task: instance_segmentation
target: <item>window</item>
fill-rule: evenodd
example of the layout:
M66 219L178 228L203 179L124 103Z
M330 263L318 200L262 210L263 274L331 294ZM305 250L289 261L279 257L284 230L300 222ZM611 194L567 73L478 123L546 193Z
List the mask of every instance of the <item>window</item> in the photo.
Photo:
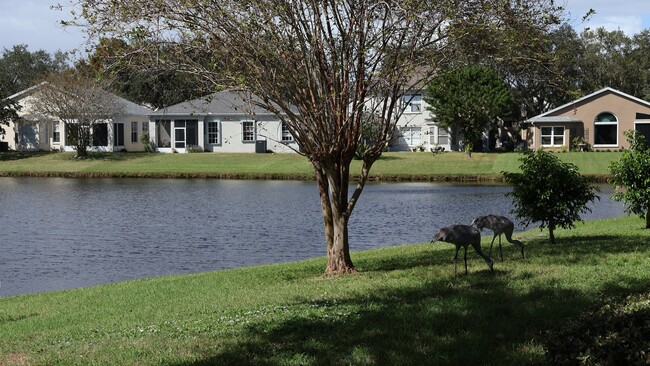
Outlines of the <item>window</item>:
M293 137L290 132L286 124L287 123L282 122L281 125L281 141L293 141Z
M113 146L124 146L124 124L122 123L114 123L113 126L114 127L113 132L114 133Z
M255 141L255 128L254 121L243 121L242 124L242 141L245 142L250 142Z
M157 146L164 148L171 148L171 120L156 120L156 128Z
M606 112L598 115L595 120L594 125L594 145L607 145L618 146L618 122L616 117L612 113Z
M403 96L402 102L405 109L405 112L410 113L422 113L422 96L419 94L410 95L412 94L408 94Z
M61 137L60 129L60 123L56 123L56 121L53 125L53 134L52 139L53 143L60 143L60 135Z
M540 128L541 132L541 144L544 146L565 146L564 137L564 127L560 126L561 127L553 126L545 126Z
M211 144L219 144L219 122L208 122L208 143Z
M149 122L143 122L142 125L142 131L143 135L144 133L148 133L149 131Z
M449 143L449 133L446 129L438 127L438 144L441 145L448 145Z
M138 141L138 122L131 122L131 142L133 143L137 143Z
M105 123L94 124L92 134L93 142L93 146L108 146L108 125L109 124Z
M401 129L401 133L407 145L411 147L415 146L419 146L421 143L421 128L419 127L405 127Z

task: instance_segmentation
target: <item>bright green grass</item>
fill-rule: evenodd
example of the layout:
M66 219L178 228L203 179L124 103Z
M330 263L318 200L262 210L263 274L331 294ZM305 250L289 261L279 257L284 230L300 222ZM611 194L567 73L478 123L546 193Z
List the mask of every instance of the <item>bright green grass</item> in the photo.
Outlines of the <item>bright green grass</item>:
M154 278L69 291L0 298L0 365L136 364L195 365L485 365L546 364L544 336L563 324L566 319L603 303L607 299L650 290L650 230L643 230L644 222L638 218L626 217L578 224L574 231L557 230L558 245L547 245L547 233L535 229L515 236L527 244L527 259L521 259L512 244L504 247L504 262L496 261L494 275L474 252L469 252L469 274L453 278L453 246L446 243L406 245L352 254L360 273L332 278L324 278L325 259L189 275ZM484 248L490 237L483 237Z
M28 153L0 153L0 175L53 175L120 176L185 177L198 177L207 176L229 178L309 179L313 176L313 169L307 158L294 154L165 154L119 153L92 154L90 159L75 159L73 153L32 154ZM517 171L519 164L518 158L522 155L515 153L473 153L471 160L463 153L450 153L434 155L430 153L385 153L381 159L375 163L371 170L371 175L377 179L389 180L406 179L428 180L439 179L491 179L500 178L502 171ZM586 175L605 176L609 174L608 168L610 161L619 159L620 153L593 152L589 153L563 153L557 154L561 159L575 164L579 167L581 173ZM351 171L354 175L360 171L360 161L353 161Z

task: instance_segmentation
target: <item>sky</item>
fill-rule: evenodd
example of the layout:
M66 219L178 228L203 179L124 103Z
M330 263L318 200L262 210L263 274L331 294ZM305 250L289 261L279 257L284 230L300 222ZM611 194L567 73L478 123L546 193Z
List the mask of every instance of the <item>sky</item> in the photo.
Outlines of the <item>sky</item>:
M61 20L69 19L68 11L51 10L51 5L59 3L70 3L66 0L0 0L0 52L5 49L12 49L15 44L27 44L30 51L44 50L53 54L56 50L69 51L74 49L85 50L86 42L83 33L80 29L71 28L63 29L60 25ZM556 4L563 6L566 10L569 22L576 30L580 31L586 27L592 28L603 27L609 30L621 29L630 36L650 27L650 0L556 0ZM583 23L581 19L591 7L597 12L587 23Z

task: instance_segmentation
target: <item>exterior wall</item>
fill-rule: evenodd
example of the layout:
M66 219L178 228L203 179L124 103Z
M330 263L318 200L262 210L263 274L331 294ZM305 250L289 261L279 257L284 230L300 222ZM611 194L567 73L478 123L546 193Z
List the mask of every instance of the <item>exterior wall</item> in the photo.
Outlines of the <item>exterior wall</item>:
M635 123L644 123L636 120L636 113L650 114L650 107L631 99L607 90L590 98L567 106L544 116L551 117L566 117L583 122L543 123L539 122L530 127L528 131L523 131L523 137L527 139L529 148L536 149L541 146L541 134L540 127L549 125L564 126L567 140L567 148L573 138L577 136L583 136L587 142L593 149L602 150L615 150L623 148L630 148L623 134L625 131L635 129ZM595 145L595 126L594 122L599 115L606 112L612 113L617 119L617 143L610 145Z
M199 147L205 151L214 152L243 153L256 153L265 146L264 150L279 153L291 153L299 150L296 141L282 141L281 122L269 116L256 116L255 120L243 115L234 116L230 115L186 116L150 116L150 137L155 144L158 140L158 131L156 120L171 120L171 127L173 131L176 120L187 120L191 119L198 120ZM175 147L175 137L172 131L169 136L165 135L163 138L169 138L171 147L164 147L158 146L156 150L160 152L177 152L182 153L188 150ZM243 122L254 122L255 134L252 141L243 141ZM217 123L217 142L211 141L209 127Z
M418 150L429 151L437 146L444 147L446 151L452 151L451 138L452 137L443 132L441 136L441 130L434 121L434 116L427 110L428 104L422 99L418 110L410 105L406 105L406 109L397 122L396 134L389 147L390 151L407 151ZM405 96L405 102L408 102L409 96Z

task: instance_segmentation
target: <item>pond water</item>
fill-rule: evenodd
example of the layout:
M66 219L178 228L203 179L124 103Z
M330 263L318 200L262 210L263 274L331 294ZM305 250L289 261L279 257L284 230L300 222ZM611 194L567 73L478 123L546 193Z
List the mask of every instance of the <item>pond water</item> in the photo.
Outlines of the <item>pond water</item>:
M231 180L0 178L0 203L2 220L0 246L0 296L68 289L146 277L207 271L298 260L325 255L321 210L315 183L298 181L243 181ZM353 251L410 243L429 241L438 228L459 223L470 223L475 216L492 213L510 216L511 199L504 196L511 188L500 185L457 185L427 182L368 184L350 221L350 243ZM593 207L593 213L582 216L587 219L623 216L624 205L610 200L611 188L603 185L600 199Z

